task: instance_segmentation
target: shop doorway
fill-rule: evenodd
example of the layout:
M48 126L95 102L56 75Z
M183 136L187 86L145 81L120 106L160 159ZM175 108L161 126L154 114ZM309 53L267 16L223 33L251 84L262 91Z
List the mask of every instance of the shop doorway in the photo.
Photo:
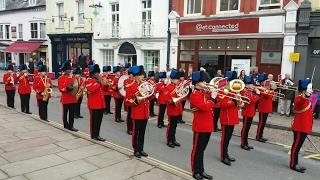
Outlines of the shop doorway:
M25 63L25 54L23 53L19 53L19 63L20 65Z
M132 65L133 66L137 65L137 56L135 55L130 55L128 56L123 56L123 60L124 64L127 64L128 63Z

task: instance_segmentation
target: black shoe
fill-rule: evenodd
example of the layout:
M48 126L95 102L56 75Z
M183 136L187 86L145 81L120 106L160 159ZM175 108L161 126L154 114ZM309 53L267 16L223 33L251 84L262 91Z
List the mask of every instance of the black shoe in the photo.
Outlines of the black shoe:
M176 141L172 143L174 144L174 146L180 147L182 145Z
M78 118L83 118L83 116L79 115L78 114Z
M132 131L127 131L127 134L132 135Z
M237 160L235 158L231 157L228 155L227 154L227 159L231 162L235 162Z
M203 178L201 174L196 174L192 176L194 177L193 178L197 180L203 180Z
M220 128L215 129L219 132L222 131Z
M264 138L263 138L256 139L260 142L264 143L269 139Z
M148 154L143 151L140 152L141 156L146 157L148 157Z
M77 132L79 130L73 127L72 127L68 129L71 131Z
M73 117L76 119L80 118L76 115Z
M241 144L241 148L245 150L250 151L250 149L247 145L243 146Z
M204 179L209 179L210 180L214 178L212 176L207 174L204 172L203 171L202 176Z
M150 114L150 117L154 117L157 116L153 113L154 114Z
M250 149L254 149L254 147L252 146L247 145L248 148Z
M306 171L306 168L302 166L299 165L300 169L301 169L305 171Z
M108 114L114 114L112 112L108 112Z
M228 158L223 158L225 159L221 160L221 162L229 166L231 166L231 163Z
M141 158L141 154L139 152L135 152L134 155L135 157L140 158Z
M185 124L186 122L183 120L181 120L177 123Z
M24 112L27 114L33 114L30 112Z
M125 121L121 119L120 119L117 120L121 123Z
M159 128L160 128L164 127L161 125L156 126Z
M176 146L171 142L170 141L167 145L168 147L173 148Z
M280 116L284 116L286 114L280 114Z
M161 126L164 127L168 127L166 125L162 124Z
M304 173L306 171L304 170L300 167L298 166L300 165L295 165L294 167L290 167L291 169L300 173Z
M94 140L101 141L107 141L105 139L99 136L95 138L94 139Z
M107 112L102 113L105 115L110 114Z

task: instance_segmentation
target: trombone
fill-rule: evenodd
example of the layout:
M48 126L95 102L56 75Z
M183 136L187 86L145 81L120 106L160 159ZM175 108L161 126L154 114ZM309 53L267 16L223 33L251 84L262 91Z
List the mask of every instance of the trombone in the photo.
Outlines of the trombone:
M297 92L298 91L298 87L289 86L287 85L283 85L279 82L274 82L276 85L278 89L286 90L295 91Z
M276 91L272 92L275 94L271 94L271 92L267 89L264 87L263 87L257 86L259 87L255 87L255 88L264 93L267 94L271 95L276 98L280 98L281 99L285 97L285 95L284 94L279 92L274 92Z

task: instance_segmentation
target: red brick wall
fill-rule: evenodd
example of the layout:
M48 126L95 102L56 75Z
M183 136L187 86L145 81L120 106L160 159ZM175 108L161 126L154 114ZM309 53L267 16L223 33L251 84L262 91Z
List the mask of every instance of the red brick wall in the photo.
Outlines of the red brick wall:
M172 10L176 11L182 18L184 14L184 0L173 0L172 5Z
M216 1L210 0L203 0L203 9L202 13L203 12L202 14L206 16L210 16L211 15L216 14Z
M284 7L292 0L283 0L283 7ZM293 0L298 4L300 4L298 3L302 0Z

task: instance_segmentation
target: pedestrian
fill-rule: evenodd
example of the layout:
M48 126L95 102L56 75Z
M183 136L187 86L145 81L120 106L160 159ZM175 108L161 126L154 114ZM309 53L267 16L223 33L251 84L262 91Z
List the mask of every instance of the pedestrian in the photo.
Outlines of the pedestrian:
M120 123L124 122L121 118L121 111L123 100L123 98L119 91L118 86L119 79L121 75L120 68L119 66L114 66L113 68L113 72L115 76L114 75L113 82L113 94L115 105L115 113L114 111L115 117L115 122Z
M158 96L157 103L159 108L158 111L157 127L159 128L166 127L164 124L164 117L166 110L167 105L166 102L166 94L168 93L168 89L167 87L169 84L167 80L166 71L165 73L164 71L159 73L159 83L157 83L156 87L156 91L159 95Z
M149 117L149 102L147 98L139 99L136 97L142 97L138 88L140 84L144 82L144 74L145 74L143 66L133 66L132 69L132 73L134 77L134 83L127 89L126 93L128 93L128 95L126 95L126 100L131 106L131 116L133 123L132 140L132 144L134 152L134 156L138 158L141 158L141 156L146 157L149 155L144 151L144 140L145 132L147 124Z
M178 98L177 89L179 85L179 80L180 76L179 72L175 69L172 69L171 72L170 76L171 82L167 87L167 91L168 91L166 100L167 104L167 112L168 118L169 124L168 122L166 137L167 135L167 146L171 148L178 147L182 146L176 140L176 132L177 124L182 118L182 110L183 112L181 100L176 102L173 101L174 98Z
M154 66L153 70L155 73L155 78L157 84L159 81L159 67L158 66Z
M290 168L295 171L302 173L304 173L306 169L305 167L301 166L298 162L298 158L299 152L308 134L310 134L312 130L313 119L312 112L312 108L310 104L310 102L308 98L311 96L312 92L312 85L309 79L305 80L300 80L298 89L300 94L294 100L294 114L295 112L294 118L291 129L292 129L294 135L294 139L293 143L291 147L290 164Z
M82 72L80 66L76 67L74 71L73 70L74 77L76 80L78 84L79 88L76 96L77 100L74 115L75 113L74 117L75 119L82 118L84 117L81 114L81 106L83 99L84 92L85 86L84 87L85 79L81 77Z
M149 98L150 102L149 100L150 107L149 108L150 113L150 117L154 117L156 116L154 112L154 107L156 100L156 99L155 95L154 95ZM154 71L149 71L148 74L148 82L154 86L154 87L156 86L155 73Z
M185 87L189 85L190 84L189 81L185 80L185 73L183 69L180 69L179 73L180 79L179 78L180 82L179 83L181 86L182 87L184 86ZM182 107L182 109L183 111L188 97L186 97L182 99L181 101ZM187 123L181 118L182 119L177 122L179 123L183 123L181 124Z
M294 83L292 79L290 78L290 74L286 73L285 76L285 78L280 81L281 88L280 91L284 96L284 97L279 99L278 110L278 111L282 117L283 116L286 115L288 117L290 116L291 106L292 99L294 98L295 92L295 91L290 90L287 88L293 87Z
M192 83L195 87L193 91L190 96L190 105L193 110L193 118L192 129L194 134L193 137L193 146L191 156L191 164L192 174L194 178L200 180L204 178L207 179L212 179L213 177L204 172L204 152L210 139L211 134L214 129L212 114L212 110L215 106L215 103L211 99L215 99L217 95L214 91L210 97L206 91L205 72L197 71L192 74Z
M73 131L78 131L78 130L74 128L74 117L76 106L77 100L75 94L71 92L74 92L76 87L73 86L74 81L76 81L75 77L72 76L72 69L71 65L69 61L65 61L61 66L61 70L64 72L63 75L58 78L58 88L61 93L61 96L60 101L62 104L62 117L64 128Z
M39 115L41 120L48 121L48 104L52 94L52 83L51 79L47 77L47 66L45 65L41 65L37 68L39 72L37 76L35 76L33 84L33 89L34 89L36 93L36 97L39 109Z
M246 77L245 70L241 70L239 75L238 78L239 79L243 81L244 81L245 75Z
M33 114L30 112L30 108L29 104L30 100L31 88L30 82L28 77L28 73L27 66L24 64L22 64L19 69L20 69L20 72L18 78L19 84L18 88L18 92L20 96L21 108L21 112L22 112L29 114Z
M219 106L218 106L214 108L214 117L213 115L214 119L214 132L221 131L221 130L218 126L218 122L220 115L220 110ZM220 77L222 78L224 77L222 73L222 70L218 69L217 72L218 73L214 75L214 78Z
M90 75L85 82L85 85L88 92L87 97L88 101L87 102L87 106L90 112L90 133L91 139L93 139L99 141L105 141L105 139L100 136L100 130L103 117L103 113L106 106L105 101L103 89L100 79L100 70L99 65L95 64L96 65L89 65L89 69Z
M17 76L13 71L13 65L11 64L9 64L7 68L7 74L6 72L3 76L3 82L5 85L5 89L7 97L7 106L11 108L15 108L14 103L15 92L16 88L15 85L17 84L18 80L17 81Z

